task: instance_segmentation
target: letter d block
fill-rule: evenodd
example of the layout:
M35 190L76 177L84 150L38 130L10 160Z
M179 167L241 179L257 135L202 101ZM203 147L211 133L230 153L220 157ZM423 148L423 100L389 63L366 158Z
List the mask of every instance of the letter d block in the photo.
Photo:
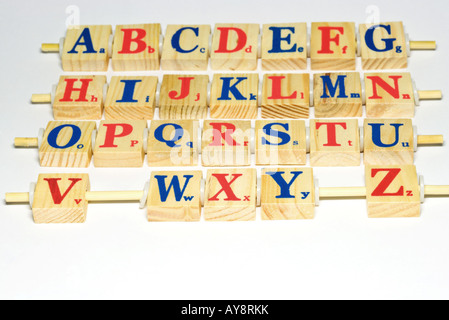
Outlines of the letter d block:
M412 217L420 217L420 189L417 176L416 167L412 165L405 165L403 166L366 166L366 182L367 194L368 214L370 218L389 218Z
M86 174L41 174L36 185L32 209L34 220L37 224L54 223L84 223L86 219L88 203L86 199L86 193L90 187L89 176Z

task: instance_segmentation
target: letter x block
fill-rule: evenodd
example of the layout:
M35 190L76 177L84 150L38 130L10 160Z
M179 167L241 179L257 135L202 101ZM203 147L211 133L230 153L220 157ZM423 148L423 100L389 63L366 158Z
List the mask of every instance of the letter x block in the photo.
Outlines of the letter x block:
M212 170L208 170L206 184L204 211L206 221L254 221L256 218L256 203L257 192L256 194L257 174L256 169L216 169Z
M34 220L38 224L61 223L84 223L86 220L88 203L86 199L86 193L90 187L89 176L86 174L40 174L36 185L32 209Z
M368 214L370 218L389 218L416 217L420 217L420 189L417 176L416 167L412 165L406 165L402 166L366 166L366 173L367 202L368 210Z
M359 166L361 158L360 151L360 132L357 119L352 119L348 120L310 120L310 160L312 166L329 167L342 166Z
M264 169L262 176L261 199L262 220L286 220L313 219L315 215L315 191L313 173L311 168L281 168L277 169Z

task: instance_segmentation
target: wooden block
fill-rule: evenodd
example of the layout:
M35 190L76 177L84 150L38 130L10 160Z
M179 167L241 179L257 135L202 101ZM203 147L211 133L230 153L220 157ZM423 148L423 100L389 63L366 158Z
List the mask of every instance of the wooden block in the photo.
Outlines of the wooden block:
M362 90L360 73L356 72L352 72L348 73L322 73L314 75L314 97L315 117L320 118L353 117L362 117L363 111Z
M372 118L412 118L415 114L415 103L413 85L410 73L370 73L365 75L366 109L367 117Z
M337 71L342 70L356 70L356 52L357 48L355 23L349 22L334 22L332 23L312 23L311 36L311 49L310 53L312 70L333 70Z
M159 120L155 120L151 122L148 140L147 157L149 166L156 167L179 166L194 166L198 165L199 122L195 120L179 120L175 121Z
M211 68L214 70L228 70L232 71L241 70L256 70L258 63L258 50L260 26L257 24L216 24L212 40L211 57Z
M122 76L113 76L111 79L105 105L105 120L149 120L153 119L156 106L156 94L158 81L158 77L148 76L140 76L134 77L130 76L126 77Z
M160 24L136 24L134 25L118 25L116 28L112 53L112 66L114 71L135 71L160 70L160 44L161 28Z
M255 125L256 143L256 165L305 165L307 161L306 125L304 120L285 120L281 121L257 120Z
M151 222L185 222L200 221L202 208L201 197L201 189L202 171L174 172L160 171L162 172L153 172L151 176L150 187L147 204L148 208L148 220Z
M256 195L257 174L256 169L215 169L208 170L205 193L204 213L206 221L254 221L256 218Z
M250 145L252 132L251 127L251 121L227 121L219 120L215 121L208 120L204 121L202 140L202 162L203 166L249 166L251 159L251 152Z
M359 166L361 158L360 151L360 132L357 119L348 119L344 120L310 120L310 160L312 166L323 166L327 167L344 166Z
M367 165L400 165L413 164L414 160L414 135L412 123L411 119L384 119L365 119L364 126L364 163Z
M392 69L403 69L407 68L407 47L404 29L402 22L391 22L393 23L369 24L360 24L359 28L360 36L360 42L362 65L362 69L367 70Z
M161 61L162 70L185 71L204 71L208 69L209 55L209 42L211 31L210 25L168 25L165 33L165 37Z
M258 114L258 103L259 81L258 74L215 74L212 82L210 102L210 117L216 119L256 119Z
M311 168L280 168L276 169L264 169L262 174L261 197L261 204L262 220L288 220L313 219L315 215L315 192L313 172Z
M208 93L209 75L164 75L160 93L159 108L160 106L159 114L161 119L203 119L207 117L208 105Z
M99 120L102 118L104 99L103 95L104 87L107 81L106 76L61 76L59 83L56 90L53 107L53 113L55 120Z
M262 47L261 57L263 70L303 70L307 69L307 23L282 23L278 24L263 24Z
M266 74L264 76L261 108L262 118L284 119L309 118L310 106L310 78L309 74Z
M86 193L90 187L89 176L86 174L40 174L36 185L32 210L35 223L41 224L58 223L84 223L86 220L88 203L86 199Z
M420 217L420 192L417 174L415 165L405 165L403 166L366 166L366 173L367 198L368 214L369 218L391 218L416 217Z
M108 25L101 26L77 26L68 28L67 33L63 47L62 56L62 66L64 71L69 72L74 72L99 71L104 72L108 70L109 58L109 40L112 33L112 26Z
M96 140L96 144L94 148L94 165L97 167L142 167L145 155L143 142L144 136L144 131L147 127L147 121L135 120L122 121L116 120L101 121Z
M96 122L72 122L50 121L47 127L39 151L40 166L45 167L82 167L87 168L90 164L92 156L92 134L96 127Z

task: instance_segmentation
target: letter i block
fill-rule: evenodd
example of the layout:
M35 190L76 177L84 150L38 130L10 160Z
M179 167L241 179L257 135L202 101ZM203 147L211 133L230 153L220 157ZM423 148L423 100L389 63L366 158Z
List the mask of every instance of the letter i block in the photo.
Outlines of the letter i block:
M309 74L267 74L264 76L261 109L262 118L275 119L284 119L309 118L310 106L310 78Z
M204 212L206 221L254 221L256 218L256 202L257 194L256 190L257 178L257 174L256 169L215 169L213 170L208 170L206 183Z
M160 66L160 44L161 28L160 24L140 24L138 25L120 25L116 27L114 42L112 53L112 66L115 71L134 71L159 70Z
M43 140L39 150L40 165L43 167L89 167L92 156L92 134L96 127L96 122L67 122L52 121L48 125L44 134Z
M311 49L310 53L312 70L355 70L356 66L356 50L357 46L356 39L356 31L355 23L349 22L343 22L339 23L312 23L311 36Z
M112 26L108 25L102 26L82 26L70 27L67 32L62 51L62 66L64 71L69 72L99 71L104 72L108 70L109 58L109 41L112 34Z
M94 150L94 165L97 167L142 167L145 155L143 143L144 143L144 132L147 127L147 121L101 121Z
M216 24L214 34L212 39L211 58L211 66L213 70L228 70L232 71L239 70L256 70L258 63L258 50L260 26L257 24Z
M282 168L278 169L264 169L262 175L261 198L261 204L262 220L288 220L313 219L315 215L315 191L313 173L311 168Z
M153 119L156 105L156 93L158 81L158 77L154 77L150 76L146 77L123 77L113 76L111 80L105 104L105 120L149 120Z
M160 93L159 108L160 106L159 114L161 119L203 119L207 117L208 105L208 90L209 76L205 75L164 75Z
M356 72L351 72L349 73L323 73L314 75L314 98L315 117L320 118L353 117L362 117L363 113L362 88L361 83L360 73Z
M395 69L406 69L408 64L407 59L408 57L406 39L402 22L391 22L393 23L371 24L360 24L359 29L360 34L362 66L364 70Z
M259 78L258 74L215 74L212 82L210 104L210 117L214 119L256 119L258 114L258 104Z
M32 210L35 223L41 224L60 223L84 223L86 220L88 203L86 199L86 193L90 188L89 176L86 174L41 174L36 185L33 202Z
M370 73L365 75L366 109L367 118L412 118L415 114L415 96L412 79L410 73Z
M107 81L105 76L62 76L56 89L53 106L53 113L55 120L99 120L102 118L104 98L104 87Z
M199 121L193 120L181 120L175 121L155 120L151 122L148 140L147 157L149 166L156 167L179 166L194 166L198 165L199 124Z
M161 61L161 67L163 70L190 71L206 71L208 67L209 57L209 42L211 31L210 25L193 25L189 26L185 25L168 25L165 33L165 37Z
M364 161L365 165L411 165L414 161L414 132L411 119L383 120L365 119L364 126Z
M202 207L201 196L201 189L202 171L174 172L163 172L153 172L151 178L147 205L148 207L148 220L151 222L195 222L200 221Z
M420 217L420 189L417 176L416 167L412 165L406 165L402 166L366 166L366 173L367 202L368 210L368 216L371 218L389 218L416 217Z
M281 121L257 120L255 128L256 132L256 165L305 165L307 160L306 126L304 120L287 120Z
M307 69L307 23L284 23L280 24L263 24L262 49L261 57L263 70L303 70Z
M348 120L310 120L310 160L312 166L328 167L342 166L359 166L361 158L360 151L360 132L357 119L352 119Z

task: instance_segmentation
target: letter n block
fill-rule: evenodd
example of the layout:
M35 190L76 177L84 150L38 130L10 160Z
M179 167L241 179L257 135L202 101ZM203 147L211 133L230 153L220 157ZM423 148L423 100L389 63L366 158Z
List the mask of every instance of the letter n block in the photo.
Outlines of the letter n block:
M406 165L402 166L366 166L366 182L367 194L368 216L371 218L389 218L416 217L420 217L420 189L417 176L416 167L412 165Z
M90 187L89 176L86 174L41 174L36 185L32 209L34 220L38 224L61 223L84 223L86 220L88 203L86 199L86 193Z
M206 183L204 212L206 221L254 221L256 218L256 194L257 174L256 169L215 169L208 170Z

